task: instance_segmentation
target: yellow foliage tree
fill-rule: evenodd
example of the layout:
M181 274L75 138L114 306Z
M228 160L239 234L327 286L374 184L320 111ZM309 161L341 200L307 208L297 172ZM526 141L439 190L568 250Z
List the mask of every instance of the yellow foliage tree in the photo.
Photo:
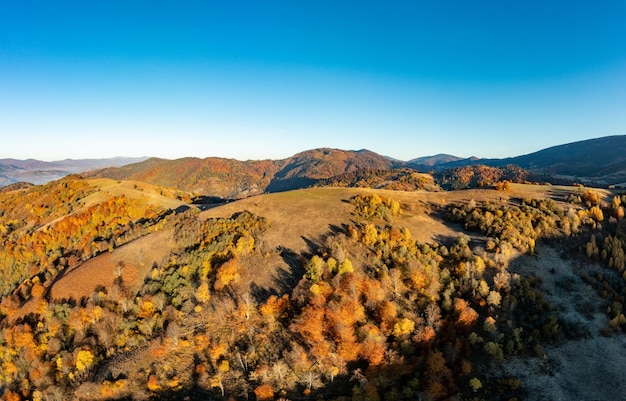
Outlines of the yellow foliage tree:
M339 274L341 274L352 273L354 270L353 266L350 260L346 258L339 266Z
M82 371L86 369L93 364L94 358L94 356L91 351L87 350L80 350L77 355L75 364L78 371Z
M152 301L147 300L143 302L142 302L139 313L139 317L142 318L147 318L153 315L156 311L156 307Z
M269 400L273 400L274 398L274 392L271 386L267 384L264 384L254 389L254 392L256 396L256 399L260 401Z
M209 301L211 297L209 288L208 284L205 280L198 288L196 292L196 299L201 303L205 303Z
M602 211L600 207L598 206L592 206L589 210L589 216L597 222L600 222L604 220L604 216Z
M403 318L403 319L394 325L393 334L394 336L399 337L401 336L410 334L414 331L415 327L415 323L411 320L407 318Z
M378 231L374 225L372 224L367 224L365 227L364 231L364 235L363 242L367 245L372 245L377 242L378 236Z
M583 194L583 198L585 202L591 205L596 205L600 202L600 198L599 194L595 192L590 189L589 189Z
M161 389L163 387L162 386L158 384L158 380L156 374L151 374L153 375L150 375L147 382L147 386L150 391L155 392Z
M222 360L218 368L219 371L225 373L229 371L230 371L230 366L228 361L226 360Z
M217 291L221 290L231 282L239 279L240 275L238 272L238 263L236 258L232 258L223 264L218 270L216 276L216 282L214 283L214 287Z
M254 248L255 243L254 238L250 235L247 235L243 236L237 240L236 249L237 253L241 254L245 254L251 252Z

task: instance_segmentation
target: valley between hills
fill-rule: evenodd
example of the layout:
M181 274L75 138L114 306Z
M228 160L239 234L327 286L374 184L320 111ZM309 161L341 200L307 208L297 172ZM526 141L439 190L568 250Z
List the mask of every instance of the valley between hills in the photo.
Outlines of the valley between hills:
M620 188L622 153L581 155L578 150L593 144L617 149L625 137L610 137L567 146L570 161L553 156L564 148L497 162L441 158L444 168L431 159L400 163L368 151L311 150L285 160L240 162L227 159L144 160L138 163L76 174L38 185L14 183L0 190L0 394L3 400L473 400L600 400L624 398L626 381L620 371L626 362L626 319L623 308L626 286L624 205L626 193Z

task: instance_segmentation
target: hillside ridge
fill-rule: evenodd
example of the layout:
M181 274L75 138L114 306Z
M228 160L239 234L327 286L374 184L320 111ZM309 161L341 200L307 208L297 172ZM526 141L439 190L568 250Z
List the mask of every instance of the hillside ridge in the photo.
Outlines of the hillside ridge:
M330 180L339 175L366 169L391 170L401 168L410 168L421 172L450 170L461 167L480 165L502 168L508 165L515 165L527 170L540 180L555 183L572 183L577 181L598 186L626 185L626 135L613 135L554 146L524 155L497 159L488 159L475 157L465 158L443 153L431 156L423 156L404 161L381 155L368 149L344 150L325 147L303 151L285 159L243 160L221 157L187 157L173 160L154 157L146 158L125 158L73 160L69 159L53 162L43 162L32 159L25 160L7 159L0 160L0 187L19 182L42 184L72 173L84 173L88 176L138 180L162 186L195 192L199 195L232 199L241 198L266 192L274 192L300 188L316 185L319 180ZM103 168L108 163L113 167Z
M319 148L300 152L288 158L279 160L250 160L244 161L217 157L168 160L153 158L140 163L119 168L99 170L88 175L118 179L133 179L198 193L203 196L212 196L227 199L236 199L267 192L278 192L328 183L339 185L349 185L356 177L370 174L373 170L388 171L407 168L423 172L434 170L436 178L442 172L446 179L459 173L459 168L482 165L503 170L499 173L490 173L490 177L506 177L507 166L516 166L528 171L517 175L522 182L526 179L557 184L569 184L580 182L601 186L618 185L626 181L626 136L609 136L552 147L526 155L502 159L461 158L444 154L413 159L408 162L391 159L366 149L354 151L329 148ZM497 181L477 179L482 184L493 185Z

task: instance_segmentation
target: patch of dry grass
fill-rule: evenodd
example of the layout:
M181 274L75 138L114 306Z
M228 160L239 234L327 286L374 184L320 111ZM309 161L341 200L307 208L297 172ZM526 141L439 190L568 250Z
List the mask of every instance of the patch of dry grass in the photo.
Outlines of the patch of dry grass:
M287 250L297 257L310 253L313 247L323 244L326 237L334 231L353 223L353 206L347 201L355 195L375 193L398 200L403 206L403 213L394 219L394 224L408 228L415 239L421 242L432 243L444 238L457 238L460 234L458 227L442 221L438 213L438 208L450 203L465 203L471 200L480 201L500 200L508 201L520 198L564 198L572 192L585 190L574 187L564 187L512 184L510 191L500 192L490 189L479 189L449 192L409 192L360 188L315 188L260 195L214 207L201 213L202 218L227 217L245 210L268 219L271 225L262 239L267 250ZM113 272L121 261L125 266L124 281L135 288L140 284L154 261L160 263L169 253L173 245L172 230L150 234L114 250L112 254L103 254L69 270L51 289L52 298L60 298L89 296L98 285L109 287L113 281ZM89 202L99 202L112 195L122 195L147 198L165 207L178 207L185 203L158 194L158 188L148 184L102 179L94 179L89 182L101 190L89 196ZM267 260L256 260L258 270L251 273L246 282L265 288L273 288L279 276L292 273L288 263L283 259L275 257Z
M143 199L148 203L160 206L169 209L175 209L186 204L182 201L173 198L174 190L157 187L153 185L137 181L121 181L103 178L93 179L88 180L89 184L98 191L85 198L86 207L105 201L112 196L126 196L133 199Z

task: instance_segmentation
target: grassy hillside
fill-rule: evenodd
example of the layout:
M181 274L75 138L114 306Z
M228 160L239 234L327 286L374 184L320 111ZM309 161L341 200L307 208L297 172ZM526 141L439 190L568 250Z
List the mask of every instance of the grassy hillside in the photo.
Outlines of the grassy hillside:
M182 206L183 202L175 198L181 192L155 188L146 184L129 182L123 183L111 180L87 181L70 177L41 186L28 187L0 194L0 232L3 248L0 258L0 295L6 295L28 278L42 283L54 278L56 272L72 265L77 260L86 260L106 249L113 248L140 236L147 232L165 216L168 210Z
M70 179L0 194L0 216L3 250L0 270L6 276L0 311L0 390L4 399L308 399L461 400L526 399L619 398L619 387L602 384L618 381L623 358L618 351L624 342L624 236L622 197L583 188L511 184L499 191L490 188L447 192L421 192L358 188L315 188L261 195L201 210L187 203L189 194L136 182ZM576 380L597 354L609 368L586 374L594 380ZM555 375L557 362L567 366L567 376ZM576 349L595 349L593 354L575 354Z

